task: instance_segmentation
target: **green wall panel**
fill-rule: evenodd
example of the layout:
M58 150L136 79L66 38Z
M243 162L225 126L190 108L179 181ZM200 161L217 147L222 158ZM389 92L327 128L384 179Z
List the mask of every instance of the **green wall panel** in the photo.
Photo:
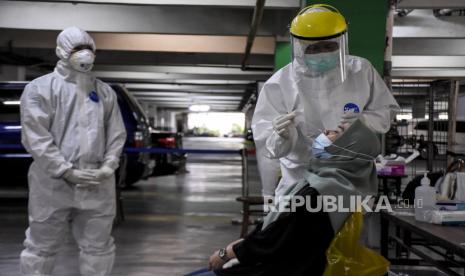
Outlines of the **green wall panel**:
M277 42L276 44L275 57L275 69L277 70L283 67L289 63L291 59L291 44L288 42Z
M349 34L348 38L349 44L349 53L355 55L367 58L382 75L383 71L384 56L385 40L385 29L387 9L387 0L331 0L321 1L307 0L307 5L319 3L329 4L339 9L349 23ZM289 42L286 46L278 44L276 48L275 65L275 69L277 70L286 64L291 60ZM288 52L281 50L287 47Z

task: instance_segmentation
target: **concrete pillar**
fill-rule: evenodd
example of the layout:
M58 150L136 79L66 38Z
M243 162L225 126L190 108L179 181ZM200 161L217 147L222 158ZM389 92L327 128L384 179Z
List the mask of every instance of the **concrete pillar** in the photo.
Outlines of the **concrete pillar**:
M169 113L169 126L171 130L172 131L176 131L176 112L171 111L167 112Z
M255 109L255 105L252 106L246 110L245 111L245 131L246 131L251 128L251 125L253 116ZM261 91L265 82L258 82L257 84L257 88L258 94L257 92L258 96Z
M255 108L255 106L252 106L252 107L246 110L245 113L245 123L244 128L245 126L245 131L246 131L251 128L252 119Z
M163 109L158 109L156 114L157 114L156 122L156 127L162 128L166 130L174 130L175 128L175 116L174 112L169 110Z
M186 133L188 130L188 113L186 112L181 112L176 114L176 131L179 132Z
M157 111L157 106L153 104L148 104L146 109L147 115L149 119L150 125L154 126L156 125Z
M158 128L160 128L164 127L165 123L165 121L163 117L163 111L165 110L161 109L157 109L156 115L155 119L156 118L155 122L156 122L155 126Z

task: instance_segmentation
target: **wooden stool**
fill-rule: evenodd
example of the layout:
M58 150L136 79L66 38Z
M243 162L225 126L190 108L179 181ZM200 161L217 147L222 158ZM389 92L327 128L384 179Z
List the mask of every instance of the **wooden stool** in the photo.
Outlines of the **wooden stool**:
M243 238L247 235L248 231L248 227L250 223L250 216L253 215L264 215L263 208L260 210L252 210L251 207L254 206L263 206L264 202L264 198L261 196L243 196L236 198L236 201L241 202L242 202L243 206L242 211L242 217L241 232L240 237Z

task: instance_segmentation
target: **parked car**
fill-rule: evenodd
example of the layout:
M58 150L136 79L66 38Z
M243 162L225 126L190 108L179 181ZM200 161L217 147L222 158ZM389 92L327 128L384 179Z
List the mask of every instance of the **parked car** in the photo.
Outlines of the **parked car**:
M152 153L152 159L155 160L155 167L152 175L156 176L163 175L171 174L185 170L185 166L187 154L183 153ZM161 129L152 129L151 132L152 146L156 148L175 149L183 149L182 139L183 137L182 133L169 131Z
M19 100L22 93L27 82L0 82L0 145L15 145L21 148L9 149L0 149L0 168L3 173L2 178L5 176L14 181L8 181L9 185L14 185L19 182L23 183L27 176L27 172L32 160L21 147L21 130L20 121ZM111 86L116 93L119 105L127 133L127 138L125 147L151 147L151 142L148 119L135 98L121 85L117 84L111 84ZM141 179L149 177L152 173L153 167L153 160L150 159L150 153L127 153L126 185L131 185Z
M16 83L0 83L0 145L12 145L18 148L4 149L0 149L0 170L2 177L2 186L14 186L20 183L25 183L29 166L32 162L32 158L27 153L21 145L21 128L20 123L19 100L20 96L25 85L25 83L14 82Z
M126 129L127 133L127 138L125 147L146 148L151 147L150 125L147 116L138 102L127 90L123 85L117 84L111 84L111 86L116 93L118 98L118 102ZM154 162L151 158L149 153L127 153L127 163L126 184L128 187L141 179L145 179L151 176L154 166Z

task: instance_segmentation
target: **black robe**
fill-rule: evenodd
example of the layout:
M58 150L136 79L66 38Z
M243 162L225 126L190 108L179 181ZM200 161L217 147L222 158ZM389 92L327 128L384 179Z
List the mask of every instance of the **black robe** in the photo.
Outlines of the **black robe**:
M285 213L272 223L265 229L261 231L261 224L240 243L237 244L232 248L241 264L227 269L214 270L218 276L275 276L318 276L323 274L326 264L326 250L329 246L334 236L334 234L328 214L323 212L307 212L305 205L297 208L296 212L292 213ZM306 196L310 196L312 200L312 207L315 208L318 192L314 189L307 185L298 192L297 195Z

